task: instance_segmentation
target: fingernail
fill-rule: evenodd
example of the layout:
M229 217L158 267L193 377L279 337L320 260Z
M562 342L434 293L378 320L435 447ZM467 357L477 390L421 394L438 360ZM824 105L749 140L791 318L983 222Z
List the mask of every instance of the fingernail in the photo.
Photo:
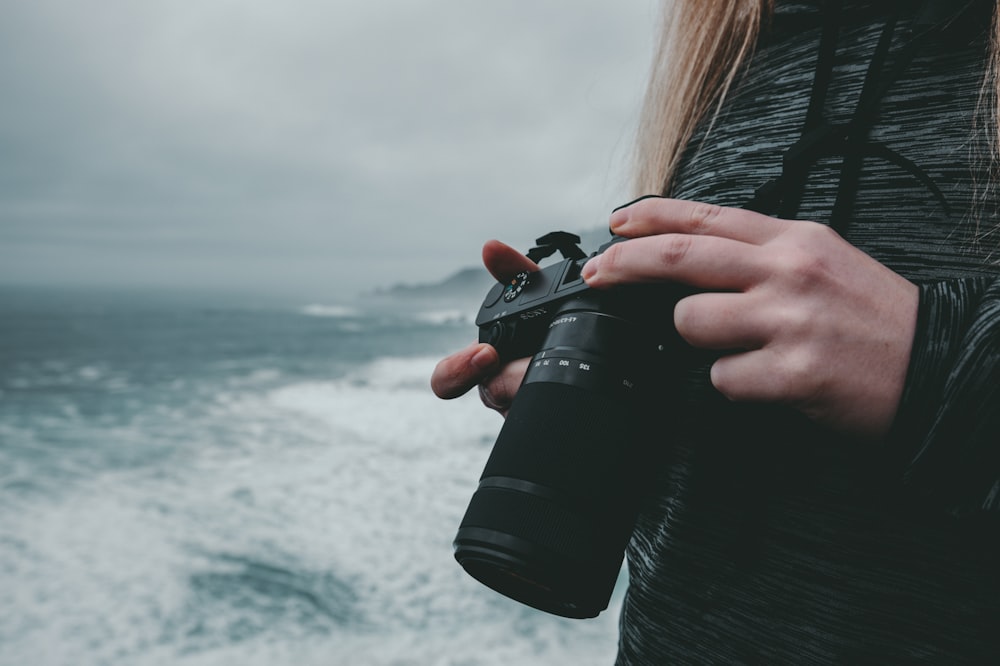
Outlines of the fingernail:
M478 389L481 402L487 407L504 414L506 410L505 406L500 404L494 397L486 384L479 384Z
M626 210L613 214L609 220L609 231L614 235L622 235L630 224L632 213Z
M488 347L483 347L472 357L470 361L473 366L481 370L487 369L495 365L497 358L496 353Z
M581 274L585 281L594 276L598 271L601 259L601 254L592 258L586 263L582 269Z

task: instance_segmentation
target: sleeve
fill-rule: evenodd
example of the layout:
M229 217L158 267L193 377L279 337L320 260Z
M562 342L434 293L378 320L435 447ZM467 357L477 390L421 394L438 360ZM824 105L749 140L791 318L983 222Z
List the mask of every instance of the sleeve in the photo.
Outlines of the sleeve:
M976 278L921 284L918 320L908 374L897 416L884 449L890 467L905 487L936 508L955 514L1000 511L1000 279Z

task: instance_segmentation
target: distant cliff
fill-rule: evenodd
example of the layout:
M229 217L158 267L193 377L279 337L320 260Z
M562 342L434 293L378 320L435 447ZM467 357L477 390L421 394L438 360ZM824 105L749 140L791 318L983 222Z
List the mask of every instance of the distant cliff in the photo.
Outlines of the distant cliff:
M481 299L489 288L495 281L485 268L469 268L461 269L439 282L420 284L399 284L378 289L371 295L376 298L411 301L415 300L424 301L431 299Z
M442 304L453 302L478 304L495 281L483 267L467 267L458 270L439 282L419 284L397 284L392 286L379 288L366 296L380 300L407 302L424 305L429 301L436 301ZM580 247L589 254L594 251L610 238L609 232L605 229L577 232L581 239ZM543 265L559 260L558 256L542 261Z

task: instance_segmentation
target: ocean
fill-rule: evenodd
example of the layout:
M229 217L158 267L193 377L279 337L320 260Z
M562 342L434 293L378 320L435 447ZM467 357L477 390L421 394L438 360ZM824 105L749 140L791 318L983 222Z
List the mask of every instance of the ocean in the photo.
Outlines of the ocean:
M432 310L350 299L342 303L258 304L143 293L4 288L0 293L0 662L3 666L288 665L454 666L608 664L614 661L621 583L609 609L593 620L567 620L532 610L491 591L470 578L453 559L451 542L501 423L500 416L481 407L475 394L445 402L433 397L427 381L438 357L475 339L471 303L450 303Z

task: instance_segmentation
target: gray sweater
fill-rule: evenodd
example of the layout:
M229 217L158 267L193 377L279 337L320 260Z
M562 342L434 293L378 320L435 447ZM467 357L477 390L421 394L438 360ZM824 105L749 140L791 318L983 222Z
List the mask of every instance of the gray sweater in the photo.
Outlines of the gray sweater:
M922 287L918 326L903 399L890 436L879 444L857 442L819 428L788 408L728 403L710 386L705 366L686 377L683 396L659 431L669 434L651 444L663 452L656 481L640 515L627 555L630 582L622 613L618 664L757 663L1000 663L1000 292L998 195L989 180L988 147L977 113L991 3L984 2L922 39L914 57L879 100L862 143L835 143L808 163L795 218L831 223L854 245ZM823 22L819 2L778 2L773 24L708 137L699 134L689 147L671 196L733 206L744 205L760 186L780 175L783 153L800 139L815 74ZM831 124L846 123L854 114L869 64L893 2L845 1L822 118ZM848 216L832 220L846 153L861 155L856 192ZM903 12L882 70L888 72L909 39L923 28Z

